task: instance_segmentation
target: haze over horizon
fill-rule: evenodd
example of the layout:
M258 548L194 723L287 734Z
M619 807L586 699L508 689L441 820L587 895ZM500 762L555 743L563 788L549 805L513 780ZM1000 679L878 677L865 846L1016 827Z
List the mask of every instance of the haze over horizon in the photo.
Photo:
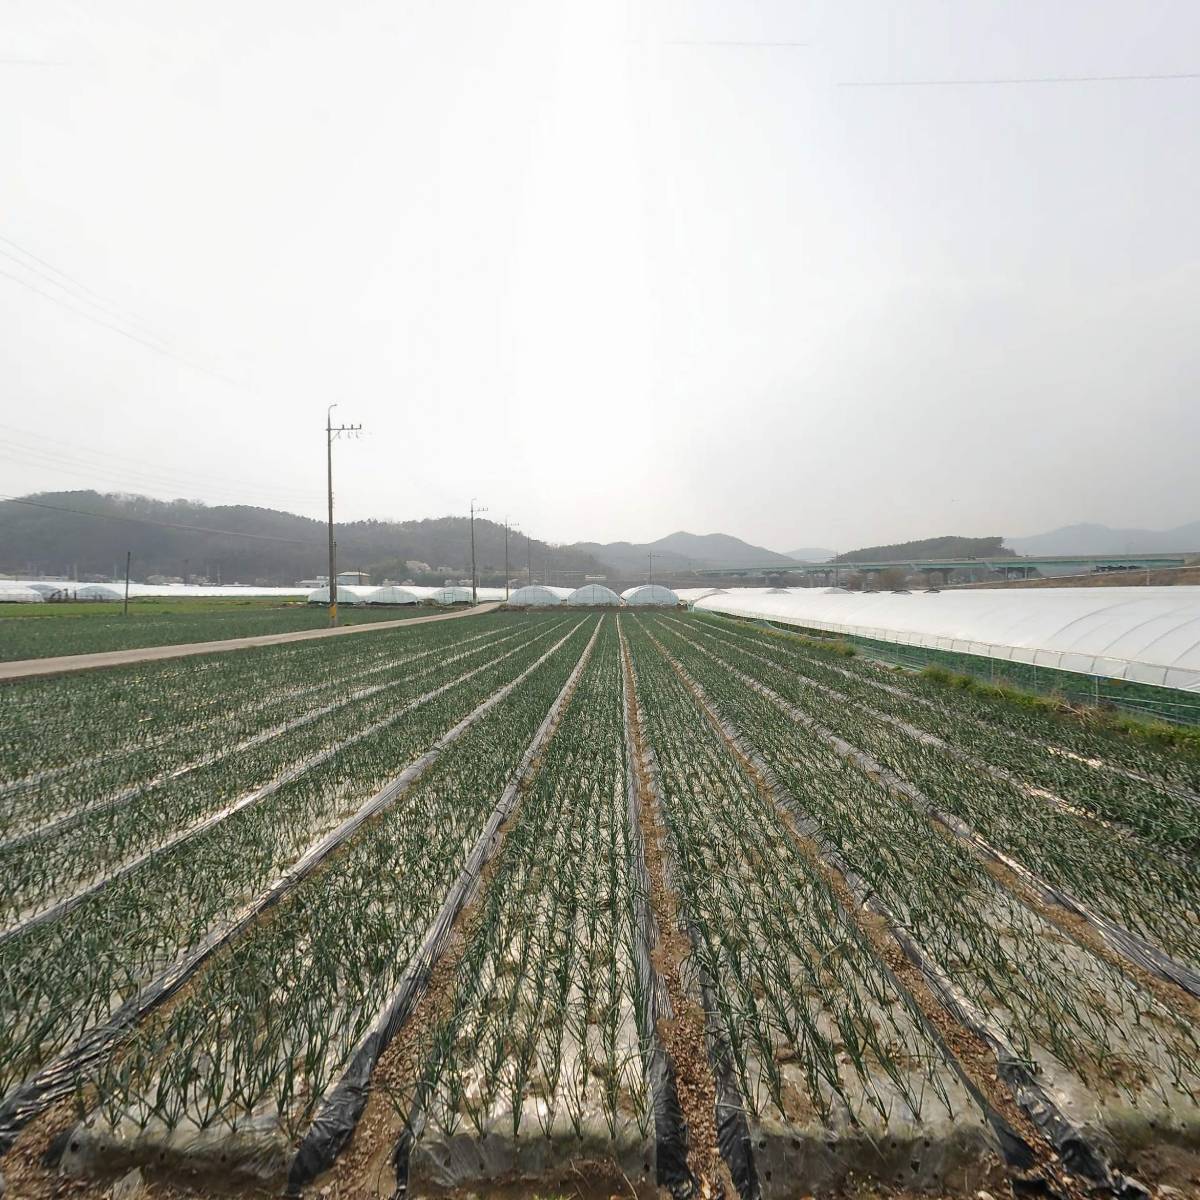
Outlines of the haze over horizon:
M1200 6L1184 3L971 4L655 2L594 7L574 0L408 7L252 0L237 6L114 0L102 12L57 0L24 0L0 14L0 388L8 400L0 429L3 494L88 487L324 514L324 408L366 430L335 450L339 520L464 514L471 495L540 539L651 542L674 530L728 533L781 552L808 545L844 549L944 534L1025 536L1081 521L1166 530L1200 515L1200 337L1200 62Z

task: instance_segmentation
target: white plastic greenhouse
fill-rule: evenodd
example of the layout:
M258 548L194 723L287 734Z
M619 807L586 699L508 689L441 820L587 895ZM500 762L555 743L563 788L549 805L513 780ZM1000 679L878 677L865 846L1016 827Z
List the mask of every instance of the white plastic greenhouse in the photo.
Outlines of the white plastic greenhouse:
M620 595L626 605L637 606L677 607L681 602L679 596L671 589L661 585L646 584L629 588Z
M590 583L582 586L571 592L565 600L565 604L580 606L620 606L622 602L620 596L604 585L595 583Z
M307 589L299 587L278 587L243 585L148 584L130 581L129 590L130 598L196 598L303 597ZM3 585L29 587L46 595L65 599L98 600L122 600L126 589L123 581L108 583L79 583L67 580L17 580Z
M761 619L877 640L982 656L1069 671L1200 692L1200 587L1105 587L947 590L935 593L851 593L834 590L802 589L780 595L730 592L697 601L695 610Z
M472 594L470 586L449 586L432 589L429 599L438 604L449 605L460 603L471 604Z
M561 605L571 595L572 589L545 585L527 585L512 591L507 603L510 607L539 607Z
M338 585L336 594L338 605L358 605L370 603L370 595L378 589L363 586L349 585ZM311 604L329 604L329 587L318 587L307 594L306 601Z
M680 589L674 589L676 594L681 601L690 605L701 599L711 595L726 593L727 589L709 586Z
M394 585L386 585L372 588L367 598L367 602L371 604L396 605L407 605L420 603L424 598L425 588L421 590ZM342 589L339 585L339 594Z
M45 599L41 592L33 588L0 583L0 603L43 603Z
M83 584L72 588L69 593L73 598L80 600L113 601L122 600L124 595L124 585L110 584L90 583L92 584ZM131 584L130 596L136 595Z

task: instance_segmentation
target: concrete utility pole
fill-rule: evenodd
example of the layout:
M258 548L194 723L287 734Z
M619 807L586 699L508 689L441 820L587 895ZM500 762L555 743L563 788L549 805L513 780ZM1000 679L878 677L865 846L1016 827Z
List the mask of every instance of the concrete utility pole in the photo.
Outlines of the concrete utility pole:
M127 618L128 612L130 577L131 555L131 550L127 550L127 556L125 572L125 581L123 611L123 616Z
M532 585L532 569L531 546L531 539L526 534L527 552L527 584Z
M472 498L470 504L470 539L471 561L472 601L473 605L477 603L477 579L474 530L474 521L476 513L480 513L488 511L486 507L475 508L475 498Z
M653 552L649 552L649 585L653 587L653 559L654 557Z
M505 572L505 600L507 604L509 597L509 518L505 516L504 531L505 535L504 542Z
M332 477L332 444L334 439L344 433L356 433L362 429L362 424L333 427L331 421L332 408L337 406L336 402L329 405L327 411L327 475L328 497L328 567L329 573L328 586L330 627L336 627L338 623L336 549L334 530L333 488Z

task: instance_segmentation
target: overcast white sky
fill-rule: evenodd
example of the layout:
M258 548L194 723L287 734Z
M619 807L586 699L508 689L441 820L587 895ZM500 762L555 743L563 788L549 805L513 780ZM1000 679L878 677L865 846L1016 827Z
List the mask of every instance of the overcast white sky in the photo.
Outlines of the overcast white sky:
M780 550L813 544L840 548L944 533L1022 535L1078 520L1160 528L1200 518L1200 79L866 87L846 83L1200 73L1200 3L1127 0L590 1L0 0L0 494L86 486L323 512L325 406L367 427L363 439L336 447L339 516L408 518L465 511L471 495L540 538L650 540L675 529L728 532Z

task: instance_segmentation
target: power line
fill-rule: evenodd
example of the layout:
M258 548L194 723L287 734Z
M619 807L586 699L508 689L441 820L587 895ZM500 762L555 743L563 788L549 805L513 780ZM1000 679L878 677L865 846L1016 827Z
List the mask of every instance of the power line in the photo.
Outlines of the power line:
M717 40L667 40L661 44L673 46L691 46L696 47L717 46L756 48L803 48L810 47L811 43L790 41Z
M109 322L50 293L7 271L0 270L0 275L10 279L31 291L102 327L106 328L195 370L208 374L236 387L240 386L237 381L217 371L188 359L149 340Z
M103 477L140 486L227 493L244 502L248 494L267 497L278 503L296 503L311 502L318 498L319 493L298 488L265 488L243 481L169 469L147 468L145 461L106 451L82 449L62 440L50 438L0 422L0 434L15 452L6 456L20 462L24 456L41 460L37 465L49 465L69 473ZM6 453L4 444L0 441L0 456Z
M847 81L839 82L837 86L865 88L1013 85L1026 84L1064 84L1118 82L1190 80L1200 79L1200 72L1193 73L1033 77L957 79Z
M0 446L0 457L12 463L70 476L94 485L101 483L125 491L152 490L169 493L169 498L178 498L182 495L203 492L207 498L221 505L260 507L284 504L313 504L319 497L313 495L300 499L265 496L233 485L213 486L122 473L119 469L114 471L93 463L65 460L44 452L18 446L10 450Z
M23 269L32 272L53 286L69 293L74 292L75 298L95 308L105 311L118 320L139 329L147 336L169 347L169 340L160 334L136 314L123 308L86 284L60 269L8 237L0 234L0 241L18 252L21 258L0 246L0 253L19 265Z
M79 447L62 439L55 438L26 429L0 422L0 430L17 437L46 442L62 448L71 457L91 455L106 460L124 461L138 468L144 467L144 459L104 449L95 451ZM172 470L168 473L173 477L178 476L204 482L215 482L219 484L231 484L235 482L227 477L212 476L195 472ZM293 493L308 497L318 494L301 488L271 488L272 491Z
M0 500L53 511L104 519L214 535L238 537L254 540L288 543L316 547L322 543L295 538L192 526L112 513L106 513L53 505L20 497L0 495Z

